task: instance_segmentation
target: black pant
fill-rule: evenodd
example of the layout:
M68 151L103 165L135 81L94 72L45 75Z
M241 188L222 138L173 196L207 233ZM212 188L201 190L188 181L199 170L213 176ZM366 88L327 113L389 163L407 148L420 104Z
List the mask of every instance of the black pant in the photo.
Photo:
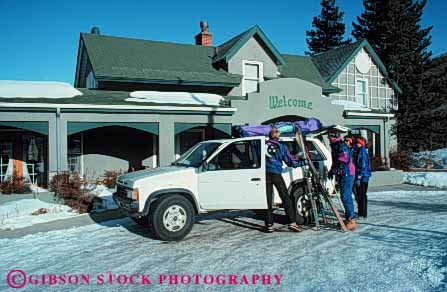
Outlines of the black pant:
M285 212L288 219L289 223L293 223L296 222L296 217L294 209L285 183L282 175L274 173L268 173L267 171L266 178L266 188L268 208L267 213L265 220L265 225L273 225L273 185L276 188L283 203Z
M358 215L362 217L367 217L367 198L368 182L361 182L359 186L355 186L354 188L355 190L354 195L355 193L355 197L358 207Z

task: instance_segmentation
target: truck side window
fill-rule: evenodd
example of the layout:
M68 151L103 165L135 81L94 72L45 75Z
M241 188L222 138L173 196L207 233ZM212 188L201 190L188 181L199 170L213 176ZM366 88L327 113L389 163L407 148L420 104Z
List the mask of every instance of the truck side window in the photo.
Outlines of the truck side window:
M224 170L247 169L255 169L261 167L261 154L260 156L261 148L261 140L251 140L249 141L244 141L234 142L227 146L220 152L209 162L208 166L208 170Z
M305 143L311 159L313 161L322 161L326 159L323 156L315 146L315 144L309 141L306 141ZM300 151L299 147L295 141L284 141L280 143L282 143L285 145L292 156L296 156Z

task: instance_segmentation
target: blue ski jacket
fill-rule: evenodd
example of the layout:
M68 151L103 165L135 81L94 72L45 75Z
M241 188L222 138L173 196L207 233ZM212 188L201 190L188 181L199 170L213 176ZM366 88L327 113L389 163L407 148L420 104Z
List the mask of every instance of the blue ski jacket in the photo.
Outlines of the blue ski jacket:
M353 160L353 148L349 148L345 143L341 143L337 159L339 164L340 164L341 173L339 173L343 176L355 176L356 172L355 167Z
M356 180L360 180L362 182L368 182L370 177L371 177L371 168L368 150L366 147L360 147L356 149L357 151L357 155L355 163L356 169Z
M270 140L266 141L267 151L266 156L266 172L271 173L280 174L282 173L282 169L283 161L287 166L295 168L301 166L302 162L293 159L288 150L286 146L280 143L278 140Z

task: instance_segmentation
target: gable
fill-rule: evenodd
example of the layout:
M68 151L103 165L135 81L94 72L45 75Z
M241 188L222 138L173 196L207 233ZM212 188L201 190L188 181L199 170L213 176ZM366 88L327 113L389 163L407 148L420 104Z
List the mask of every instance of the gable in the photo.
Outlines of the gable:
M268 54L271 54L276 64L285 64L285 61L282 56L265 34L260 28L260 27L256 25L248 30L234 37L228 41L216 47L216 54L213 59L214 62L219 62L223 60L227 62L250 40L255 37L263 46Z
M375 66L387 80L393 88L395 90L399 93L401 93L399 86L388 77L388 73L385 66L368 42L365 39L345 46L312 56L313 61L319 70L326 82L332 83L348 65L350 63L358 56L361 51L366 52L375 65Z
M265 48L260 40L253 36L245 42L241 48L227 61L228 67L228 72L242 75L244 73L242 71L243 61L253 61L262 62L263 66L263 73L264 77L271 78L277 78L278 67L273 56Z

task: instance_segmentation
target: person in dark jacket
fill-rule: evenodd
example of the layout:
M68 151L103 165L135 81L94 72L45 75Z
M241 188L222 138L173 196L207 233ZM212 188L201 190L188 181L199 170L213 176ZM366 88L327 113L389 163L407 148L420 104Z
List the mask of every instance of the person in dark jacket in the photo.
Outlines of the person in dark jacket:
M356 229L357 226L354 218L355 216L353 199L352 198L352 193L355 175L355 166L353 162L353 137L349 136L344 138L345 143L340 144L339 152L337 156L337 160L340 166L337 175L340 183L341 195L342 202L345 210L346 225L347 229L352 230Z
M355 158L356 176L354 185L356 201L358 206L358 210L357 214L361 217L367 218L367 193L369 180L371 176L371 169L370 160L368 152L368 148L366 146L366 142L365 138L361 137L356 137L356 153Z
M282 176L283 162L288 166L296 168L302 165L302 163L293 159L285 145L281 144L278 140L280 136L279 129L273 128L270 133L269 138L266 142L266 147L267 151L266 156L266 184L267 202L268 206L267 213L265 220L266 230L268 232L274 232L273 223L273 186L275 187L283 203L285 212L288 220L289 225L288 226L289 230L297 232L301 231L300 227L296 222L296 215L284 180Z

